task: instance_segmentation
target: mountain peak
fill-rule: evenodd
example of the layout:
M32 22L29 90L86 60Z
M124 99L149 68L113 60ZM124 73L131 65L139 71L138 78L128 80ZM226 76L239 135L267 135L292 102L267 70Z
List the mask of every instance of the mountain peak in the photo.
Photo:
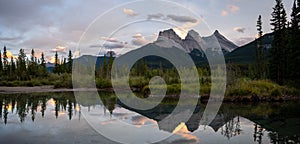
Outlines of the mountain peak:
M219 34L220 36L220 34L218 30L215 30L214 35L215 35Z
M167 39L172 40L176 43L181 44L182 40L176 33L173 29L169 29L164 31L159 32L158 40L160 40Z
M167 29L169 30L161 31L159 32L159 36L166 37L167 38L176 37L180 38L173 29Z
M194 30L190 30L187 35L186 38L186 39L191 36L193 37L198 36L199 36L199 33Z

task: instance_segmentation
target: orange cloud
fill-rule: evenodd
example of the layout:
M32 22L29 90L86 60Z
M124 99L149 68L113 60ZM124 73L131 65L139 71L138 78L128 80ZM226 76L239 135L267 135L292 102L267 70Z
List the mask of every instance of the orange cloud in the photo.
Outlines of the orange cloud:
M124 8L123 11L123 13L127 15L128 16L132 17L138 15L134 10L130 9L128 9Z
M235 5L228 5L228 10L233 13L235 13L239 11L240 11L240 7L239 7Z
M221 16L227 16L228 14L229 13L225 10L224 9L221 13Z
M66 47L59 45L57 46L50 51L53 52L57 52L61 53L66 54Z
M226 16L230 13L238 13L236 12L240 11L240 7L239 7L235 5L228 5L225 10L222 10L221 15L222 16Z

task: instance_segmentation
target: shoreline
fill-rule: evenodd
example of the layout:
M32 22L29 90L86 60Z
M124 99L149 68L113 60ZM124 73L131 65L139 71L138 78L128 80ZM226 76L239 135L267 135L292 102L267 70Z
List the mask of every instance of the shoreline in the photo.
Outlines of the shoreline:
M0 94L9 94L26 93L39 93L56 92L67 92L84 91L92 91L95 89L91 88L83 88L79 89L67 88L54 88L54 86L53 85L49 85L47 86L39 86L29 87L23 86L25 87L20 86L16 87L2 86L0 86ZM99 91L106 91L108 92L113 90L107 89L96 89Z
M46 93L65 92L74 92L83 91L87 92L96 90L93 88L82 88L78 89L68 88L56 88L55 89L53 85L50 85L46 86L39 86L29 87L23 86L25 87L20 86L16 87L2 86L0 86L0 94L20 94L25 93L23 94L30 93ZM230 102L228 103L235 102L276 102L294 100L300 100L300 96L292 96L272 97L264 97L260 98L251 96L242 96L228 97L224 96L223 102ZM210 96L206 95L202 95L200 99L203 102L207 102ZM109 92L113 92L112 88L100 89L98 87L97 91ZM169 98L178 98L178 96L176 95L169 95Z

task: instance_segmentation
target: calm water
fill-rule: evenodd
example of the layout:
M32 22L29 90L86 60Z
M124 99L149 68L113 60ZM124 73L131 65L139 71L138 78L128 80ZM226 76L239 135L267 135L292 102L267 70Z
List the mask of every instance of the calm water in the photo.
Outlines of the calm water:
M214 144L225 143L255 143L259 144L278 143L300 143L300 102L294 101L290 102L278 103L240 104L223 104L215 120L210 125L198 125L205 105L200 103L193 115L187 123L176 123L162 124L161 120L171 113L176 105L176 102L168 102L160 105L153 109L146 111L140 111L129 108L125 106L115 98L113 94L109 93L100 93L101 103L97 103L92 99L81 100L77 103L75 98L72 93L49 93L47 94L18 94L0 95L0 118L0 143L106 143L116 143L110 141L96 132L93 128L101 127L105 132L121 132L114 124L120 122L125 123L138 129L143 132L134 140L139 141L145 140L144 144L161 137L161 136L173 134L170 138L158 143L176 143L180 144L185 143L189 144L200 143ZM118 137L126 139L126 133ZM92 124L96 124L91 127L88 122ZM86 118L90 119L87 123Z

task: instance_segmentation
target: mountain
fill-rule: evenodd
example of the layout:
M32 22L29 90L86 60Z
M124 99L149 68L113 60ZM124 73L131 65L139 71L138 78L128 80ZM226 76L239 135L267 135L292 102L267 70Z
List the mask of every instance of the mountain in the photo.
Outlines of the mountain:
M214 42L217 40L219 43L221 47L224 54L226 54L232 51L237 48L239 47L226 38L216 30L211 36L205 37L201 37L196 31L192 30L190 30L185 38L186 39L181 39L175 32L173 29L170 29L160 32L157 41L154 42L154 44L160 47L164 47L168 48L175 47L183 50L187 52L188 53L190 53L195 49L201 50L203 46L205 43L209 44Z
M207 37L203 37L204 42L205 41L210 38L213 37L215 37L219 43L222 49L222 50L224 53L225 54L229 53L239 47L233 43L224 36L222 34L221 35L217 29L213 34L212 36Z
M232 63L245 64L254 63L256 58L256 52L255 50L256 40L255 40L251 42L234 50L230 53L226 55L225 56L226 62L228 63ZM265 54L265 59L267 59L269 55L269 50L272 46L273 37L273 33L268 33L270 34L266 34L261 38L264 45L263 45L265 49L264 48Z

